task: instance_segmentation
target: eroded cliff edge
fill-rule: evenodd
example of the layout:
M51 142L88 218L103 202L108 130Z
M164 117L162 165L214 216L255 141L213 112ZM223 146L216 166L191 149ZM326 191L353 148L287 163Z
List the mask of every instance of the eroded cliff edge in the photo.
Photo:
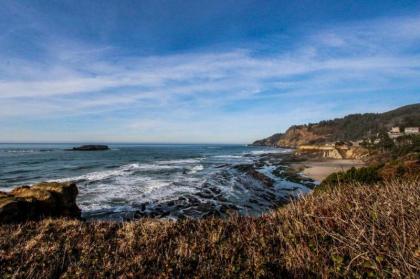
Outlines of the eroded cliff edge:
M45 217L60 217L81 218L81 211L76 203L76 199L78 192L77 186L73 183L44 182L30 186L24 186L18 187L9 192L0 192L0 223L15 223L30 220L38 220Z

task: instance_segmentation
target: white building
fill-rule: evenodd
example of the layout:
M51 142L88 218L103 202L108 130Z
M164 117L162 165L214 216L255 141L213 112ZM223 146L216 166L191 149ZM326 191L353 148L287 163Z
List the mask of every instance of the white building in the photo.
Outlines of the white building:
M419 134L420 132L420 128L418 127L407 127L406 129L405 127L404 133L407 134Z
M401 132L399 127L392 127L390 131L389 130L388 135L391 139L395 139L403 135Z

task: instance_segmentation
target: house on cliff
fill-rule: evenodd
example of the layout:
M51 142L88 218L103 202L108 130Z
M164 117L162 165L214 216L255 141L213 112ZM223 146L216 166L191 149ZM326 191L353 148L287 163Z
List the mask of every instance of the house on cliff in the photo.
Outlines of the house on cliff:
M407 127L406 129L405 127L404 133L408 135L411 134L420 134L420 127Z
M420 134L420 127L407 127L403 130L405 131L401 131L400 127L392 127L390 131L388 132L388 136L392 139L396 139L402 136L407 135L411 135Z

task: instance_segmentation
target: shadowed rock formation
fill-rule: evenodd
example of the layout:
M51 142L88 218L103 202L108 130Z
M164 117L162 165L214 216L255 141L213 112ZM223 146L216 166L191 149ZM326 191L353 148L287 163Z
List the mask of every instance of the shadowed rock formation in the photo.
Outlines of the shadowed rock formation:
M81 211L76 204L76 199L78 192L77 186L73 183L68 183L45 182L31 186L33 187L25 186L17 187L8 193L4 192L0 192L0 223L13 223L28 220L37 220L46 217L62 217L81 218Z

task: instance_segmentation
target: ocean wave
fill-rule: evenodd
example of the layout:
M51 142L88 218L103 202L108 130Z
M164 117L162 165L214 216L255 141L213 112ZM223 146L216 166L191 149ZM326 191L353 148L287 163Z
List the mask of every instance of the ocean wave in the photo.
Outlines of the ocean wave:
M163 170L182 169L185 167L181 164L190 164L200 162L196 159L187 159L183 160L179 160L159 161L155 163L144 164L134 163L129 164L121 166L115 169L106 170L91 172L83 175L71 177L56 179L50 181L62 182L75 181L99 181L104 180L115 177L126 176L132 176L135 172L142 171L158 171ZM194 173L203 169L203 165L192 166L190 173Z
M149 164L145 164L143 165L139 165L137 169L136 167L135 170L145 170L149 171L158 170L162 170L177 169L182 167L180 166L167 165Z
M134 164L129 164L121 166L116 169L107 170L91 172L83 175L77 176L58 179L52 180L57 182L80 181L99 181L114 177L123 176L127 176L131 175L134 171L139 170L151 170L159 168L160 169L165 168L165 166L159 166L151 164L144 164L132 163Z
M22 169L17 169L13 170L4 172L4 174L9 175L19 174L26 173L30 173L31 171L32 170Z
M172 165L177 164L192 164L197 163L204 159L205 158L191 158L189 159L182 159L166 160L158 161L155 163L160 164L168 164Z
M51 149L0 149L0 152L7 153L34 153L47 152L51 152L55 150Z
M242 160L243 156L241 155L217 155L212 157L217 158L233 159L237 159L241 158Z
M203 170L204 169L203 165L197 165L195 166L191 169L189 173L192 174L196 173Z
M97 181L106 179L115 176L122 175L123 171L121 170L110 170L108 171L100 171L88 173L84 175L77 176L50 180L50 182L54 181L55 182L67 182L72 181L76 182L81 181Z
M256 155L273 154L283 154L292 152L292 150L290 149L275 149L271 150L259 150L251 151L250 153L246 153L249 154Z
M78 203L82 210L87 214L90 212L100 210L110 210L110 212L117 212L119 207L123 206L125 211L135 210L138 205L144 203L152 203L156 205L167 200L182 196L186 193L193 194L198 191L196 185L204 182L200 179L179 174L175 174L170 177L165 179L148 175L121 176L115 177L112 183L98 182L90 184L82 184L79 186L80 192Z

